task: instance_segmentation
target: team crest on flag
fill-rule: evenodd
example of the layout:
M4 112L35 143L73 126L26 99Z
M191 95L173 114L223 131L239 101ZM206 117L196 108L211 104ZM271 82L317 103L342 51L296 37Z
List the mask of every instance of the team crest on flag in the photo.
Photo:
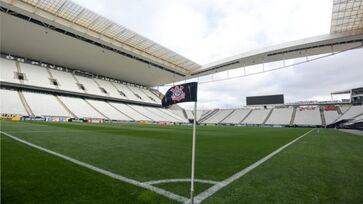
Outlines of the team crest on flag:
M193 101L197 101L197 89L198 83L196 82L192 82L190 83L189 83L178 85L175 86L170 88L165 94L165 95L162 100L162 106L164 107L172 105L177 103Z
M171 98L172 100L177 102L182 100L185 99L185 92L183 91L184 87L185 86L179 85L181 86L175 86L175 88L173 88L170 90L172 93Z

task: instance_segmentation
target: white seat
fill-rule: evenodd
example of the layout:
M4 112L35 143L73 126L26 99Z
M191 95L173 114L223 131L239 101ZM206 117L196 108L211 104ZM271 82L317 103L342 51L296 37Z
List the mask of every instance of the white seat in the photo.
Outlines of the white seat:
M251 112L251 114L242 122L245 124L263 124L263 123L267 117L268 113L269 115L270 110L266 109L256 109Z
M134 120L119 111L104 101L94 100L87 99L88 102L99 111L107 117L112 120L130 121Z
M25 63L20 63L21 72L25 74L25 78L23 81L24 84L34 86L41 87L50 88L54 89L56 87L51 83L50 78L51 78L46 68L29 64Z
M7 60L7 59L0 58L0 80L4 82L19 83L21 83L20 82L17 77L16 74L18 71L16 66L15 61L11 60Z
M266 122L265 124L274 125L289 125L292 117L293 112L293 108L274 108L269 118Z
M74 114L80 118L90 118L105 119L105 118L89 105L84 99L80 98L69 97L63 96L59 96L59 98Z
M136 121L152 121L151 119L146 117L142 114L130 107L129 105L121 103L110 102L110 104L116 108L118 110L127 116L131 118Z
M234 112L221 122L223 124L237 124L241 122L250 111L249 109L236 109Z
M234 111L231 109L220 109L220 110L207 119L208 120L203 121L203 123L208 123L215 124L220 122L224 119L230 114Z
M29 106L33 113L37 116L57 116L72 117L68 111L59 102L54 95L48 94L39 93L31 92L27 92L23 91L23 94Z
M294 124L299 125L322 125L321 122L320 110L318 108L312 109L303 109L297 108L295 117Z
M0 103L1 101L0 108L0 112L3 114L14 114L18 115L27 116L28 115L22 103L18 92L14 90L0 89Z

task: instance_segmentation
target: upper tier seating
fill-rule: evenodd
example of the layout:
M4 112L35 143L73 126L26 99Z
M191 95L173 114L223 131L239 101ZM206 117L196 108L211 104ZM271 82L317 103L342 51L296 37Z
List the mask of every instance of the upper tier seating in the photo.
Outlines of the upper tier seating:
M246 116L250 111L249 109L236 109L234 112L225 119L222 121L221 122L221 123L226 124L237 124L241 123L241 122Z
M293 108L274 108L269 118L266 122L265 124L274 125L289 125L292 117L293 112Z
M220 109L220 110L204 121L202 122L205 123L216 124L222 121L223 120L230 114L235 110L232 109Z
M107 119L99 113L87 103L84 99L80 98L70 97L63 96L59 96L59 99L69 108L71 112L77 116L79 118L88 118Z
M51 83L50 78L51 78L46 68L45 68L38 66L22 63L20 63L21 74L22 72L26 78L23 81L24 84L33 86L49 88L55 89L56 87L52 84Z
M17 71L18 73L17 68L15 62L15 61L8 60L1 58L0 59L0 68L1 66L0 73L0 77L1 81L6 82L16 83L20 83L20 82L16 76Z
M72 117L71 115L62 105L57 99L54 95L41 93L29 92L23 91L23 94L30 108L36 117L37 116L57 116Z
M313 125L322 125L321 117L319 108L311 109L302 109L298 108L296 111L295 119L293 124L306 126Z
M251 112L251 114L241 123L246 124L262 124L265 120L266 119L268 114L269 114L270 110L262 109L256 109Z
M325 122L326 120L326 125L332 124L336 119L340 117L340 116L337 111L324 111L323 114L324 112Z
M23 105L19 96L19 94L17 91L13 90L0 89L0 113L3 114L14 114L18 115L27 116L28 115Z
M135 94L137 94L137 97L141 97L142 101L143 101L151 103L156 103L155 99L152 98L146 95L145 92L141 91L143 90L137 87L129 86L127 87Z
M109 119L114 120L127 121L131 121L134 120L119 111L107 103L108 102L98 100L94 100L86 99L92 106L104 115Z
M119 91L120 93L125 95L125 98L131 100L135 101L139 101L141 102L143 101L142 98L137 97L130 89L129 87L123 84L111 82Z
M346 120L353 119L357 116L361 114L363 114L363 105L358 105L360 106L352 106L337 120Z
M121 94L117 88L112 84L112 82L104 80L98 79L94 79L98 85L102 88L104 88L107 92L107 94L109 97L123 99L127 99L127 97Z
M79 88L73 74L68 72L59 71L51 69L49 69L50 72L54 79L56 79L58 83L58 88L61 90L74 92L83 93L85 92L83 90Z
M159 96L156 95L153 91L146 89L142 89L143 93L144 91L146 95L154 99L153 100L153 101L158 104L161 104L161 100Z
M131 85L127 85L95 78L83 76L69 72L44 67L2 58L0 58L1 68L1 73L0 80L3 82L7 82L52 89L57 89L70 92L85 93L99 96L116 98L147 103L160 104L161 102L160 98L156 95L151 90ZM18 80L18 72L19 75L23 74L23 80Z
M78 82L78 83L83 85L85 89L85 93L91 94L104 96L108 96L107 94L102 91L101 90L97 83L95 82L93 78L91 78L80 76L74 75L74 76Z

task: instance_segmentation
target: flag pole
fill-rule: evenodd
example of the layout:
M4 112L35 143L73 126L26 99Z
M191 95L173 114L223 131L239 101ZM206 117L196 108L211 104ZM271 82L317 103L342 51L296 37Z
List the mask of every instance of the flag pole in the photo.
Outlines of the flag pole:
M194 183L195 165L195 151L196 135L196 131L197 107L197 103L195 100L194 107L194 113L193 130L192 148L192 157L191 174L191 190L190 194L191 198L191 204L194 204Z

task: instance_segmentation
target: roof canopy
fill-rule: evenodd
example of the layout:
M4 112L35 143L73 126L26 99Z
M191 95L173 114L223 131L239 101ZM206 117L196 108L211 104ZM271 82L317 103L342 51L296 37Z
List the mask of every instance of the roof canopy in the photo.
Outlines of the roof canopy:
M202 66L114 22L68 0L1 0L1 53L7 53L48 63L89 72L147 86L156 86L246 66L333 52L358 48L362 47L363 37L363 0L334 0L330 34L309 38L251 51L244 53Z

